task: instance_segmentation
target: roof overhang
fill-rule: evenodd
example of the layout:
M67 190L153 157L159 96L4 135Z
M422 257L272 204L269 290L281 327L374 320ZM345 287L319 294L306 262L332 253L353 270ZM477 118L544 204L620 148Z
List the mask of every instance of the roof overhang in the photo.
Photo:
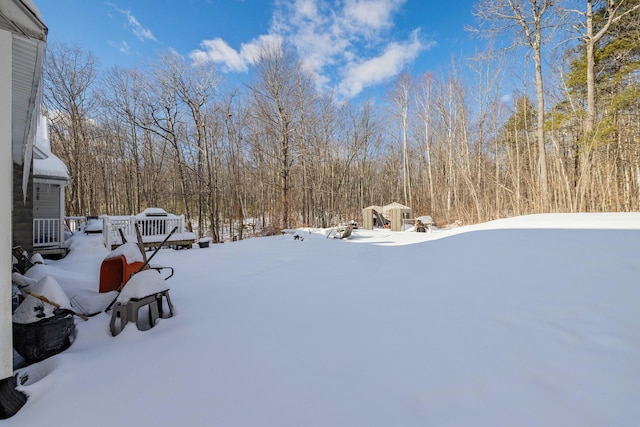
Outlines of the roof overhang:
M37 121L39 115L42 96L42 86L41 82L42 70L45 48L45 43L41 41L14 34L12 42L13 51L12 62L12 154L14 163L21 164L30 164L31 149L34 144Z
M35 184L41 183L42 184L47 184L58 185L62 187L66 187L69 183L69 180L56 176L34 175L33 180Z
M15 34L26 36L27 37L45 42L48 30L42 20L39 12L31 0L3 0L0 3L0 28L7 30Z
M10 32L12 36L11 63L12 73L12 115L11 119L12 131L12 159L14 163L26 165L23 169L23 191L25 195L30 171L32 149L35 138L36 127L42 95L42 70L48 29L41 19L39 12L31 0L1 0L0 5L0 29Z

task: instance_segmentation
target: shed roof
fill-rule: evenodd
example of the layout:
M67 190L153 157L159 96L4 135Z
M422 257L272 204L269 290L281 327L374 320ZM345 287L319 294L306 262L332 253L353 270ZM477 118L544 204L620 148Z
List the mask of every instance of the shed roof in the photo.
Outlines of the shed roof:
M382 208L385 212L386 211L393 209L402 209L411 210L411 208L409 207L396 202L393 202L393 203L386 205Z

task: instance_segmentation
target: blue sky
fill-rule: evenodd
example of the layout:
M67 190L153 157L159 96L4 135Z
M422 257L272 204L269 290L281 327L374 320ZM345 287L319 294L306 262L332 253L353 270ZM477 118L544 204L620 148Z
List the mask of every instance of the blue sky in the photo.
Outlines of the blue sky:
M344 98L354 97L387 84L404 70L416 75L444 70L450 63L452 54L459 58L468 57L481 42L470 37L463 27L474 22L471 12L474 0L239 0L34 0L49 30L49 41L76 42L96 55L103 66L144 67L162 50L173 50L191 61L213 62L219 71L232 79L241 78L250 72L253 54L262 44L285 40L293 45L317 78L319 86L333 89Z

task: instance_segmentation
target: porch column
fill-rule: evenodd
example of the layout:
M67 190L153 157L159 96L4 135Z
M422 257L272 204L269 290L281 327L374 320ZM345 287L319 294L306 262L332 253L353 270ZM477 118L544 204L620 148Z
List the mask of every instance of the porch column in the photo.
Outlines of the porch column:
M12 259L12 211L13 189L12 122L12 33L0 29L0 419L5 419L14 415L26 402L27 396L16 389L17 383L13 375L13 353L11 283Z
M12 242L12 176L13 172L12 155L12 34L0 29L0 163L0 276L0 380L12 376L13 370L11 288L12 254L11 250Z
M65 215L64 217L65 209L65 187L64 183L59 185L60 190L59 193L60 197L59 206L59 226L58 230L59 234L58 243L58 247L62 248L64 246L65 238L64 231L65 233Z

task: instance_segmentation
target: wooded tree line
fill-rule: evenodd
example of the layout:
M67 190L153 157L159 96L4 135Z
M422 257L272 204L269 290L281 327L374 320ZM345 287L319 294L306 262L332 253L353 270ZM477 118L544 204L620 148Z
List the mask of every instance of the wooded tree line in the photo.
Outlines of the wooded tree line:
M189 228L219 240L224 232L242 239L246 223L275 228L302 226L327 227L341 220L360 219L362 207L399 201L412 207L416 215L430 214L439 225L459 220L470 223L531 212L640 211L640 0L572 1L532 0L482 0L476 5L477 33L494 43L508 41L508 47L453 61L447 69L416 76L402 74L389 87L384 99L350 102L319 92L303 61L288 45L266 46L257 55L247 83L231 87L211 65L190 63L174 53L164 52L148 67L100 71L96 56L77 45L49 44L45 73L45 106L49 117L52 149L68 166L72 180L67 191L66 210L69 215L132 214L152 206L185 215Z

